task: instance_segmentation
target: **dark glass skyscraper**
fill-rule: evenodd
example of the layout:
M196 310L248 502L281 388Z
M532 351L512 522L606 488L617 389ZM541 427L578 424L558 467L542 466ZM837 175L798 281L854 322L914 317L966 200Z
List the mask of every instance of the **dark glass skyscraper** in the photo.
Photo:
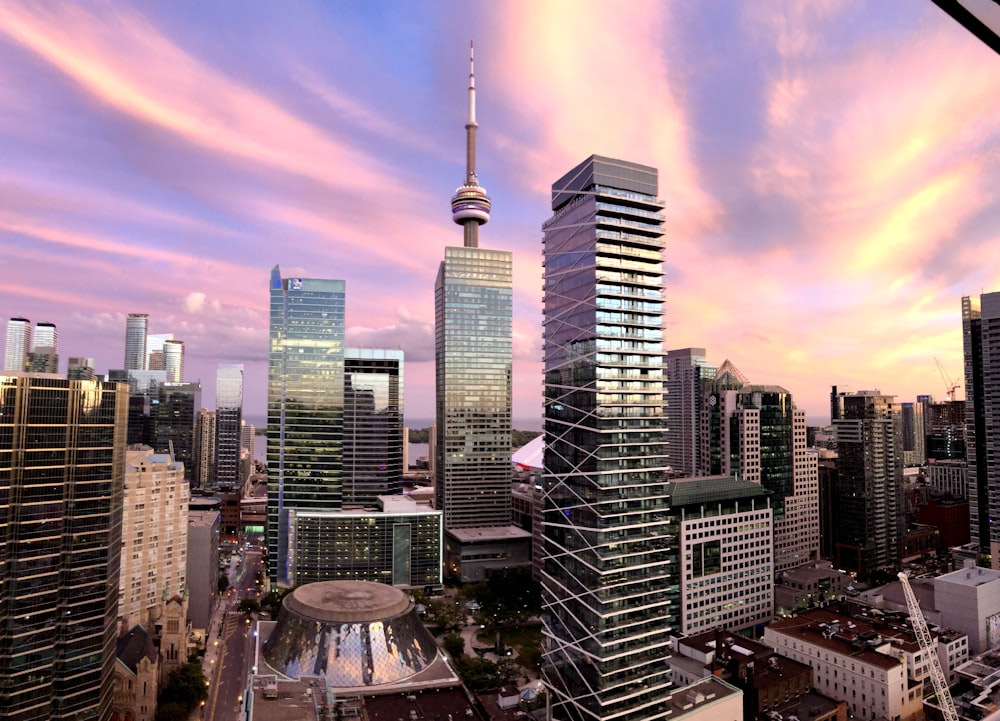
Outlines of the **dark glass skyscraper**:
M287 586L289 577L289 510L335 511L341 508L343 493L343 456L345 283L341 280L298 278L283 278L275 265L270 279L270 338L268 384L268 570L272 582Z
M344 443L343 452L345 481L343 499L344 506L375 508L378 496L400 494L403 470L403 354L402 350L347 349L345 356L344 389Z
M108 718L112 699L120 559L126 419L128 392L126 385L0 372L0 717L8 721L46 721L52 719L95 721Z
M666 472L668 466L664 419L663 280L663 203L657 197L657 171L650 167L593 155L552 185L552 217L543 225L544 283L545 455L544 459L543 676L553 694L552 717L577 721L615 718L624 721L661 718L670 682L666 663L670 633L678 631L679 609L669 596L671 564L667 551L676 540L676 528L669 525Z
M900 412L892 397L873 391L862 391L852 394L838 394L834 388L832 422L836 429L838 453L836 463L839 494L836 539L836 563L838 567L867 574L877 570L898 570L900 555L900 540L905 530L903 491L903 456Z
M978 543L980 565L997 568L1000 563L1000 507L1000 435L996 430L1000 425L1000 292L982 294L979 298L962 297L962 309L966 399L965 404L966 424L965 445L968 468L968 490L972 541Z
M198 459L195 454L195 429L198 412L201 408L201 383L177 383L167 382L160 386L157 398L151 399L148 432L152 447L158 453L167 453L172 449L175 460L184 464L184 477L189 480L196 477Z

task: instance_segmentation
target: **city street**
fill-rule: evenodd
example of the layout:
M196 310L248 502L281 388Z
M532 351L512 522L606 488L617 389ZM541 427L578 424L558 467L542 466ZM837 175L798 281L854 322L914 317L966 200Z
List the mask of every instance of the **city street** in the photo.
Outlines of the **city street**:
M209 648L203 661L206 677L209 682L209 696L202 710L202 718L206 721L236 721L240 718L239 711L252 660L253 622L247 623L247 617L237 609L240 601L247 598L259 601L258 587L255 581L262 564L262 554L258 546L260 539L259 534L248 534L246 540L250 542L250 548L244 548L243 561L229 570L230 590L221 600L214 616L208 644Z

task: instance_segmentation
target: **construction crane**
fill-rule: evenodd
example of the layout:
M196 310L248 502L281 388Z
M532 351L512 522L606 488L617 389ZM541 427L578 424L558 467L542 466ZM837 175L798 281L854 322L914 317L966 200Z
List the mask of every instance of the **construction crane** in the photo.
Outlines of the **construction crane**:
M936 648L914 592L911 587L906 573L899 571L898 576L904 591L912 625L922 650L928 658L931 679L933 684L938 705L945 721L960 721L959 717L937 654Z
M946 388L946 394L949 401L954 401L956 390L961 386L958 382L951 379L946 373L942 364L938 358L934 357L935 362Z

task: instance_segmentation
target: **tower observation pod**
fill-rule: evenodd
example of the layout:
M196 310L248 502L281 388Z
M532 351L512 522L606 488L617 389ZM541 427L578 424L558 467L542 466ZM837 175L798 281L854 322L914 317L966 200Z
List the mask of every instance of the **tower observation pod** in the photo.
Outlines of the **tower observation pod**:
M466 176L463 185L459 187L451 201L452 212L454 222L464 227L464 247L478 247L478 226L488 222L491 205L491 201L484 188L479 185L475 168L475 144L477 124L475 117L475 88L473 46L470 41L470 62L468 119L465 126L467 131Z

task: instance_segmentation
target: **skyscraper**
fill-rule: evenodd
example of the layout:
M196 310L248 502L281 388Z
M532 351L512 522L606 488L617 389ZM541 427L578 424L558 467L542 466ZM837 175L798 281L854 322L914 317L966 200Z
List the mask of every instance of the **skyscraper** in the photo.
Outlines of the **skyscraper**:
M667 390L665 418L670 467L676 472L681 472L688 477L698 475L700 450L699 441L700 417L703 397L709 382L714 379L716 368L707 363L704 348L687 348L666 351L666 386Z
M216 426L215 449L215 486L235 488L240 484L239 464L240 460L244 370L243 364L220 364L217 370L216 385Z
M836 462L839 495L838 502L835 563L841 568L868 574L877 570L893 570L898 568L900 557L899 542L905 530L903 495L903 461L901 425L899 410L893 396L883 395L877 391L860 391L853 394L834 394L835 403L832 422L837 432L838 454Z
M163 355L163 370L166 371L166 378L167 382L179 383L183 382L184 370L184 342L179 340L168 340L164 342L162 351Z
M476 131L474 70L470 47L469 113L466 125L466 176L451 202L453 221L463 227L463 247L446 247L435 285L436 433L435 491L437 508L443 509L449 570L464 580L479 580L487 570L486 557L493 558L490 566L502 567L528 561L528 541L511 524L511 460L512 253L479 248L478 228L489 220L491 202L476 175L475 135ZM508 544L523 545L523 555Z
M679 609L669 596L671 565L667 550L678 532L669 524L666 473L668 466L664 418L663 281L663 202L657 198L657 171L653 167L592 155L557 181L552 188L552 216L543 226L544 277L543 282L545 401L543 616L543 676L553 695L552 717L577 721L612 718L627 721L661 718L671 682L663 657L669 654L669 637L679 629Z
M31 372L58 373L58 335L56 327L53 323L41 322L36 324L32 337L31 348L27 355L24 369Z
M193 478L197 463L195 430L198 412L201 408L201 384L196 382L192 383L180 383L166 382L158 388L158 396L150 401L150 406L147 436L155 452L161 454L173 453L173 460L183 465L183 477L189 480Z
M130 313L127 319L125 345L124 370L146 370L148 366L147 361L147 334L148 314L142 313Z
M96 375L95 370L95 362L93 358L85 357L71 357L68 359L67 376L70 380L94 380Z
M164 344L168 341L173 339L173 333L165 334L147 334L146 339L146 369L151 370L165 370L164 355Z
M901 409L902 437L904 460L907 466L923 465L927 462L926 447L925 419L924 415L925 404L918 402L905 402L900 404Z
M972 540L979 545L979 564L996 569L1000 567L1000 474L1000 435L996 430L1000 425L1000 291L980 295L980 298L962 297L963 339L966 395L965 410L966 423L965 444L968 467L968 491Z
M4 370L15 371L24 371L27 359L27 355L31 347L32 327L29 319L16 317L9 319L6 332L6 338Z
M272 581L283 586L289 582L289 511L298 509L324 511L341 509L343 486L343 457L345 284L342 280L299 278L281 278L279 266L274 266L270 280L270 339L268 381L268 571Z
M819 504L818 455L807 450L805 412L795 407L791 394L781 386L748 384L740 380L744 377L727 361L717 382L710 383L703 401L704 437L710 440L702 448L702 458L712 460L702 468L702 473L730 474L762 486L772 493L774 540L774 570L779 572L817 560L819 553Z
M0 697L0 717L9 721L34 721L108 718L112 699L120 557L127 390L122 384L72 380L20 373L0 374L0 548Z
M195 442L194 461L195 467L191 473L192 487L203 489L210 487L214 474L215 450L215 411L202 408L197 411L195 430Z
M343 496L343 506L375 508L379 496L400 493L403 473L403 354L402 350L347 349L345 356L344 387L344 436L343 455L345 484Z

